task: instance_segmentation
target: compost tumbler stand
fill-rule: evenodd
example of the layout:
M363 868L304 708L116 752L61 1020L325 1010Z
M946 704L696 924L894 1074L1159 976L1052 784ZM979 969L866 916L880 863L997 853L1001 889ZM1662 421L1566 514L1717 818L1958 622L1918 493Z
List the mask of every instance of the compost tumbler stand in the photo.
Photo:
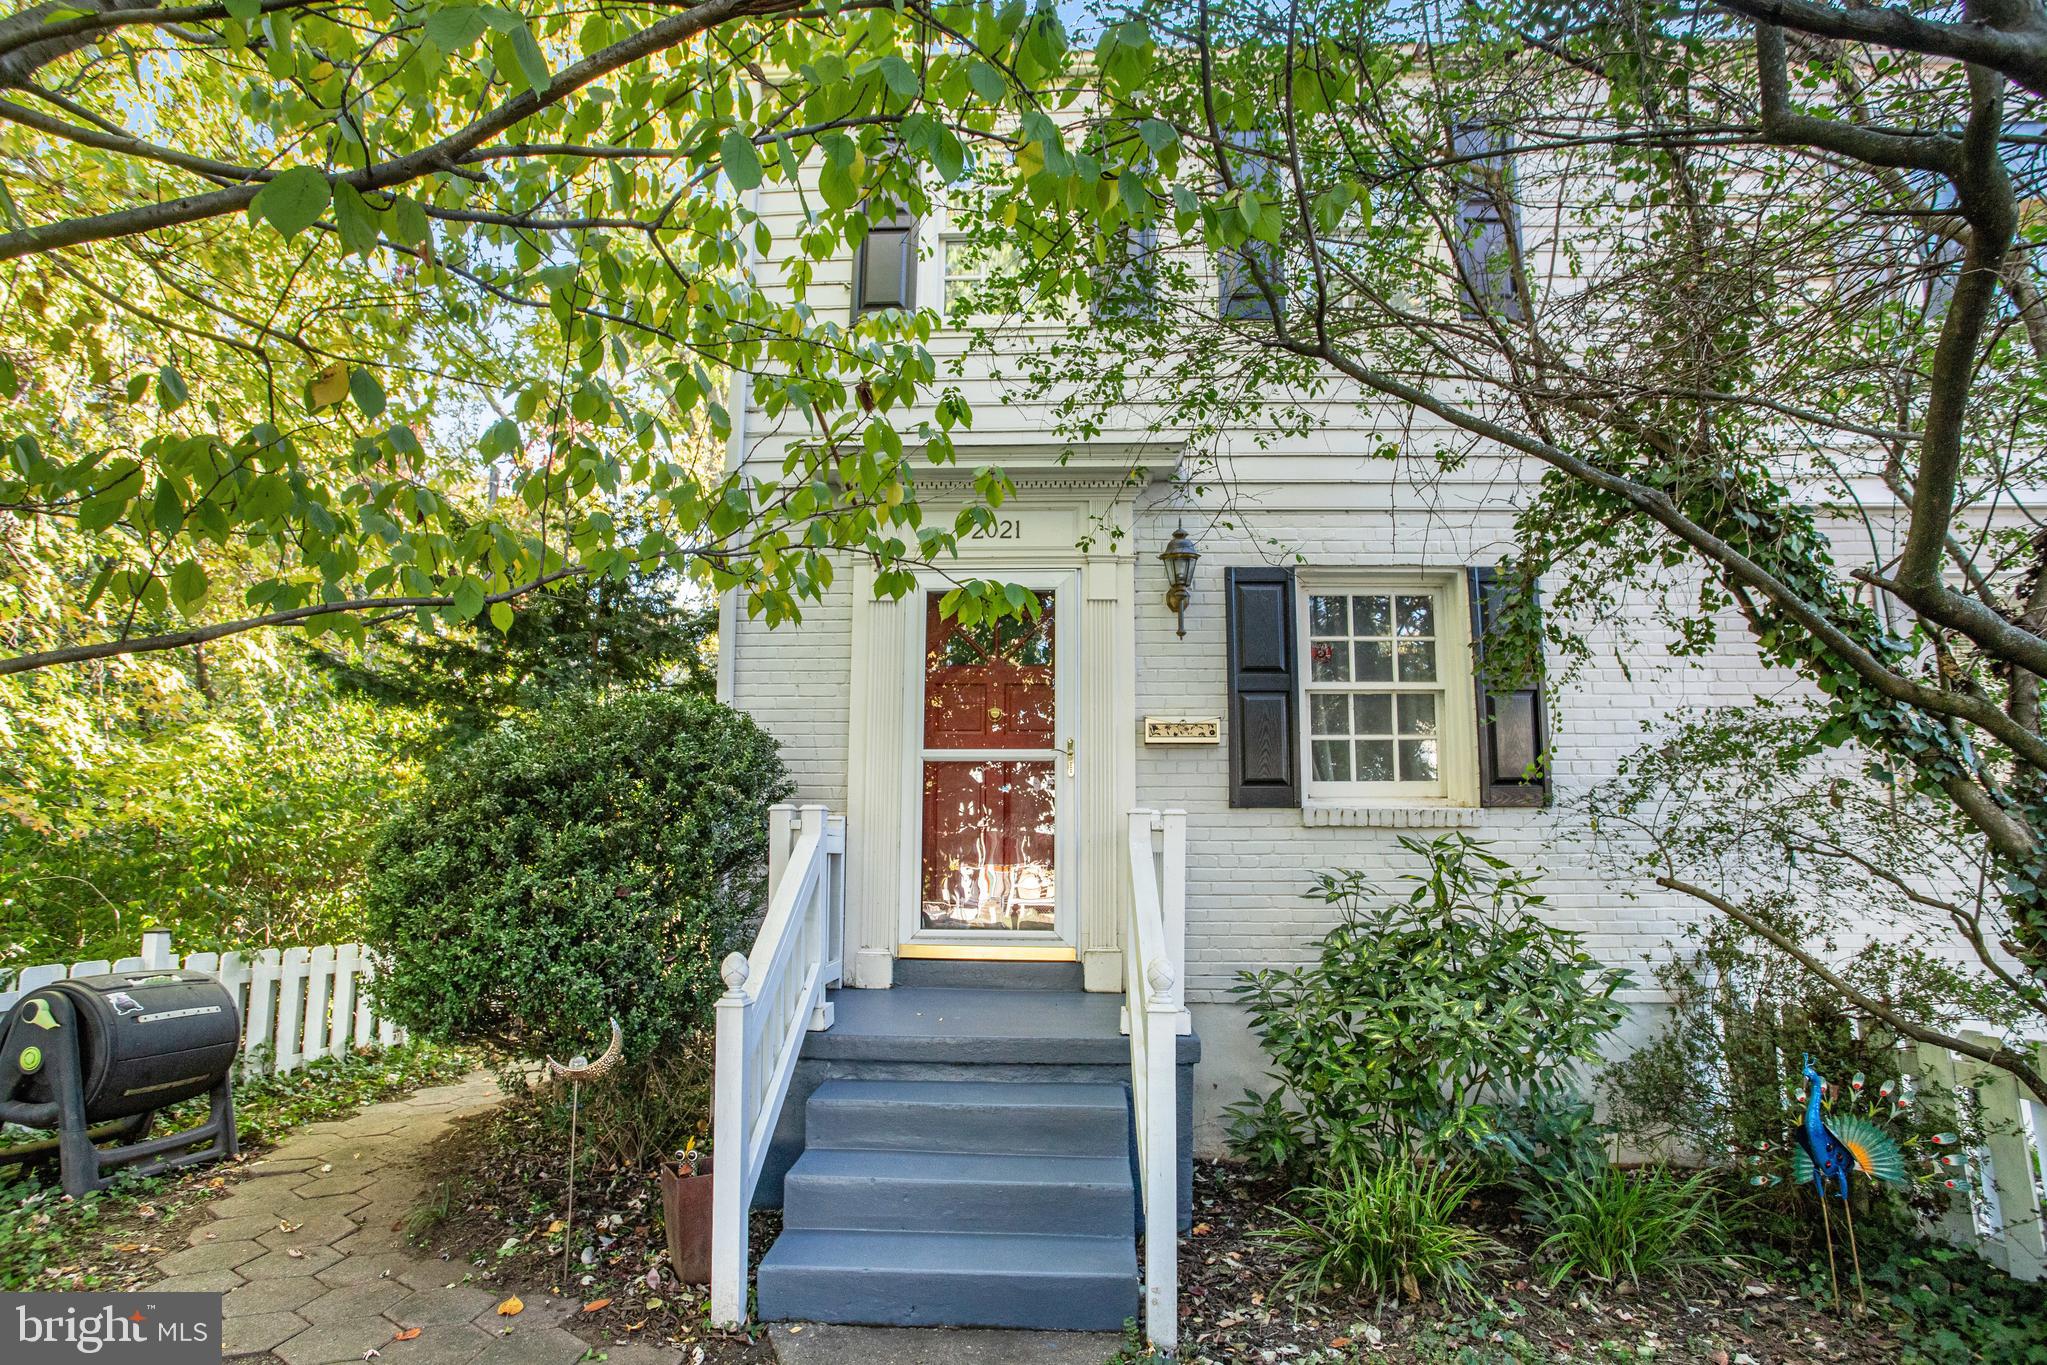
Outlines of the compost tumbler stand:
M53 1023L41 1045L55 1101L37 1104L0 1098L0 1121L42 1128L56 1127L61 1184L66 1194L76 1197L107 1187L109 1170L128 1169L141 1176L236 1155L239 1147L234 1123L229 1069L210 1093L210 1117L202 1125L176 1134L103 1149L96 1146L84 1107L82 1064L78 1045L80 1032L74 1004L59 990L40 998ZM145 1130L151 1114L146 1113L132 1120ZM185 1150L204 1140L209 1144L201 1150Z

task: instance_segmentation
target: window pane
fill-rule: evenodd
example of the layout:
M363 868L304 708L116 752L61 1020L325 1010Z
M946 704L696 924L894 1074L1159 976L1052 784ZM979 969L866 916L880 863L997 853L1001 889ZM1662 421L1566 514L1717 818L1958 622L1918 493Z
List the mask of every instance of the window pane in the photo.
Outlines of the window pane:
M1437 680L1436 663L1436 648L1433 641L1401 640L1399 644L1399 670L1400 682L1432 682Z
M1408 637L1434 636L1436 632L1433 597L1427 596L1403 596L1397 599L1399 625L1398 634Z
M1392 681L1391 643L1382 641L1360 641L1355 645L1356 655L1356 676L1358 681Z
M1401 780L1408 782L1434 782L1438 777L1437 754L1437 740L1410 740L1404 739L1399 741Z
M1317 642L1310 645L1311 663L1311 681L1348 681L1350 677L1348 648L1343 642Z
M863 246L861 257L862 269L858 302L860 310L886 308L907 308L912 303L908 296L912 242L911 233L902 227L871 231Z
M1389 782L1394 780L1393 759L1393 742L1384 740L1372 741L1361 741L1356 744L1358 768L1358 780L1362 782Z
M1310 595L1310 634L1315 637L1344 636L1348 633L1345 597L1337 596Z
M1391 633L1391 598L1384 596L1357 596L1352 598L1353 608L1357 625L1354 633L1359 636L1384 636Z
M1347 697L1341 694L1320 694L1312 697L1312 720L1311 733L1315 735L1344 735L1349 734Z
M1055 765L1048 760L976 761L927 761L924 765L924 820L920 906L921 924L927 929L1052 930L1055 919Z
M1382 735L1392 733L1392 696L1378 692L1355 695L1355 726L1352 733L1363 735Z
M1329 782L1350 782L1350 744L1344 741L1315 741L1311 743L1313 774L1314 780Z
M1399 698L1400 734L1418 736L1435 736L1437 732L1437 698L1435 694L1404 694Z
M940 618L941 592L927 593L927 653L924 682L924 745L931 749L1051 748L1054 735L1054 599L1051 593L1039 593L1041 615L1034 621L1022 615L962 626L957 618Z

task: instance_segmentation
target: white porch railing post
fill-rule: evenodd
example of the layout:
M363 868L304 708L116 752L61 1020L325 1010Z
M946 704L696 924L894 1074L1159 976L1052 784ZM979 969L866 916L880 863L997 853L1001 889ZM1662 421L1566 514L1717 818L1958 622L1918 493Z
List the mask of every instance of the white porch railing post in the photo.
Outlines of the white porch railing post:
M1131 1091L1138 1148L1145 1245L1144 1284L1144 1330L1153 1349L1170 1356L1178 1347L1177 1281L1179 1176L1177 1041L1183 1011L1178 1004L1178 980L1161 900L1161 887L1171 875L1177 885L1184 862L1184 817L1175 823L1151 810L1132 810L1129 819L1130 912L1122 937L1125 1027L1130 1037Z
M767 887L771 896L774 888L780 884L786 872L797 808L793 803L779 803L769 808L769 850Z
M1183 810L1167 810L1162 817L1163 841L1161 888L1161 907L1167 955L1174 974L1170 998L1176 1017L1176 1034L1192 1033L1191 1016L1185 1006L1186 949L1186 863L1187 817Z
M728 991L717 1003L713 1113L713 1211L710 1315L714 1326L731 1327L746 1322L748 1256L747 1159L746 1145L748 1078L746 1072L747 992L748 960L735 952L726 958L721 971Z

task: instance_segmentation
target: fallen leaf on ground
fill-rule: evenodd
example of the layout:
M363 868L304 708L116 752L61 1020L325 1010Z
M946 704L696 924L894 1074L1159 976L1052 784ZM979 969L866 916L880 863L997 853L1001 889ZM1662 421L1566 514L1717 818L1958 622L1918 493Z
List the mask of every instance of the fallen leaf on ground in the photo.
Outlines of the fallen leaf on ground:
M521 1313L524 1308L523 1301L515 1294L499 1304L496 1311L499 1316L512 1316Z
M320 1171L323 1173L330 1173L333 1169L332 1162L329 1163L323 1163L320 1167Z
M280 1218L278 1227L280 1231L288 1234L297 1231L304 1224L290 1221L284 1218Z
M392 1340L397 1341L408 1341L418 1338L422 1333L422 1328L417 1326L400 1330L394 1333Z
M287 1249L287 1256L294 1259L302 1259L305 1253L300 1249L295 1247Z
M613 1301L608 1297L593 1300L583 1304L583 1312L590 1313L600 1311L609 1305Z

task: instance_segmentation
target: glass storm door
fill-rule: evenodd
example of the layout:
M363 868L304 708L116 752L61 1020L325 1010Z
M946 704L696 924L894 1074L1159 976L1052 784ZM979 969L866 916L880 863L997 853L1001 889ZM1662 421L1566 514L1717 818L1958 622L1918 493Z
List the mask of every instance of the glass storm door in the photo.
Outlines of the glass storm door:
M940 591L926 593L919 770L921 833L912 939L928 945L1056 942L1062 925L1059 814L1071 759L1058 706L1058 592L1039 590L1040 615L966 625L940 618Z

